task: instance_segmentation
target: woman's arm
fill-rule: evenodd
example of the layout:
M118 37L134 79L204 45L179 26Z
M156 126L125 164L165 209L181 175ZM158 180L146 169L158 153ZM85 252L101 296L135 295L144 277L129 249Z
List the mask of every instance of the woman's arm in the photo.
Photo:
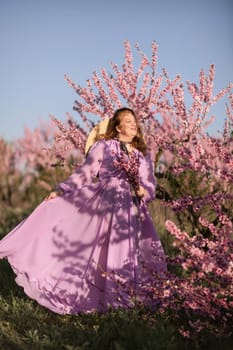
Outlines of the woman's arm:
M102 163L104 151L105 143L104 141L99 141L94 144L88 154L82 166L78 167L76 171L69 177L64 181L58 184L57 189L58 191L62 191L64 193L69 192L75 189L80 188L85 185L91 183L93 179L97 176Z
M58 185L58 189L64 192L69 192L75 189L80 188L85 185L91 183L93 179L97 176L102 163L105 144L104 141L99 141L94 144L88 154L82 166L78 167L76 171L67 179L59 184Z
M144 193L142 197L146 202L151 201L155 199L156 185L156 180L154 174L154 168L150 156L141 156L139 170L139 175L140 185L145 189Z

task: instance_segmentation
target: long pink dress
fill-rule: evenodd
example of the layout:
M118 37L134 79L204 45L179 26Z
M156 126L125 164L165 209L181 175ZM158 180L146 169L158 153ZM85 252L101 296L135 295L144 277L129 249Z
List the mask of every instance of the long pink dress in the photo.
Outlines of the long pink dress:
M158 272L165 271L166 267L163 249L154 228L145 203L155 198L156 185L151 162L138 151L134 150L134 156L138 157L139 163L139 177L140 183L147 191L146 197L137 204L132 195L132 186L125 170L115 163L122 155L122 150L117 140L98 141L92 148L82 166L64 182L58 185L64 191L64 195L43 202L23 221L0 241L0 258L7 258L16 275L16 282L23 287L26 294L37 302L56 313L63 314L106 310L108 306L114 307L130 305L130 299L123 283L127 283L136 290L151 278L148 268ZM129 156L125 155L126 163Z

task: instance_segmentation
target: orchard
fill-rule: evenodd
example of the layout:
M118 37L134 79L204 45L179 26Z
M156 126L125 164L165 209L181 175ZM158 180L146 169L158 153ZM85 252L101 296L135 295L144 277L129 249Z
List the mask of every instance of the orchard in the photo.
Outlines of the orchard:
M0 314L3 321L0 327L0 343L6 349L29 349L30 341L36 350L58 348L63 336L70 345L63 349L94 349L93 341L98 349L146 349L187 349L191 343L194 349L209 348L217 349L220 344L227 349L232 340L233 308L233 103L232 84L214 93L215 66L211 64L208 72L200 71L198 82L183 82L180 74L171 79L166 69L158 70L158 48L156 42L152 42L150 58L136 45L133 50L129 42L125 41L125 58L121 67L111 62L111 70L102 69L92 74L85 87L78 85L67 75L64 79L77 94L73 109L75 116L68 114L66 121L60 121L54 116L34 130L26 129L23 138L10 142L0 139L0 233L2 237L33 210L57 184L68 176L84 160L87 138L92 129L101 121L112 117L115 109L126 106L134 110L144 134L146 143L153 161L157 185L157 197L149 206L153 220L166 252L168 271L159 275L150 270L151 284L140 285L140 292L136 294L125 281L120 287L132 298L132 310L110 310L106 315L57 316L50 313L26 298L20 288L14 284L13 278L6 262L1 262L0 271ZM224 126L217 136L210 136L207 129L214 120L211 108L223 98L227 100ZM72 322L72 331L80 335L80 343L76 343L69 331L69 322ZM48 321L54 324L46 334L45 325ZM62 336L54 337L59 327L63 327ZM31 324L25 320L33 314L34 318ZM41 320L42 328L38 329L37 320ZM26 322L25 329L19 325ZM139 330L144 329L145 337Z

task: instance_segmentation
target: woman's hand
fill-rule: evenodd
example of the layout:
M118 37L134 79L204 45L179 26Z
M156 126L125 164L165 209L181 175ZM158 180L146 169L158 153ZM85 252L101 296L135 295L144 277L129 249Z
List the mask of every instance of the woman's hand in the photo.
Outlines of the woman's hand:
M54 191L50 193L45 199L46 201L49 200L56 198L59 194L57 193L59 192Z
M147 191L145 189L143 186L139 186L139 190L136 192L137 196L141 198L145 196Z

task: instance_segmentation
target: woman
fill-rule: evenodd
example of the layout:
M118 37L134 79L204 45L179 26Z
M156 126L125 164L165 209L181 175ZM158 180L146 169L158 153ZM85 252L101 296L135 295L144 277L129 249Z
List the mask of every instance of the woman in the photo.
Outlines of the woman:
M146 154L146 147L134 113L131 109L123 108L116 111L113 117L109 121L107 130L102 139L94 143L89 152L83 165L65 181L59 184L57 192L53 192L34 210L32 214L8 234L0 243L0 258L7 258L17 276L15 281L23 287L26 294L42 305L57 313L70 314L95 310L104 311L107 307L130 306L131 302L128 289L138 294L141 287L150 280L153 272L159 273L166 270L163 250L159 239L154 229L145 204L155 198L155 180L151 163Z

